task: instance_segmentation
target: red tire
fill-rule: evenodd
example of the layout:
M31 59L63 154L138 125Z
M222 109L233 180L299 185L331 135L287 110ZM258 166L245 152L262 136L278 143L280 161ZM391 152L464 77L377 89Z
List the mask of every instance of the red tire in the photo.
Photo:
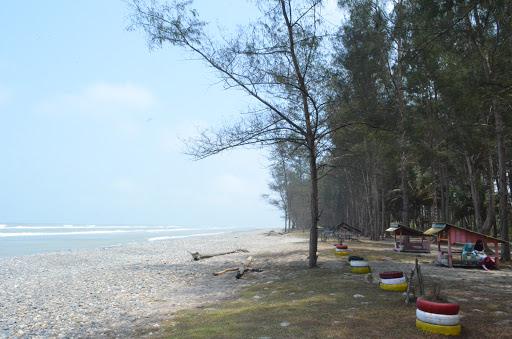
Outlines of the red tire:
M392 279L401 278L404 276L403 272L395 271L390 271L386 272L383 272L379 273L380 278L385 279Z
M437 314L452 315L457 315L460 308L458 304L448 303L444 303L432 302L418 297L416 304L417 308L425 312Z
M347 245L337 244L335 245L337 249L348 249L348 246Z

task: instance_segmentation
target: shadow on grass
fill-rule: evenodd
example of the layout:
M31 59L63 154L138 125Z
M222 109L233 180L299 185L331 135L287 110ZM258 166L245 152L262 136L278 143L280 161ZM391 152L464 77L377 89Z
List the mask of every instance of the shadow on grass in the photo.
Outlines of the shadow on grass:
M164 326L158 336L177 338L426 338L435 338L439 336L425 334L415 329L415 305L405 305L402 293L381 291L376 283L369 282L368 276L351 274L345 257L336 257L329 244L321 245L319 261L320 268L308 269L304 260L298 260L297 256L304 257L305 251L295 251L284 253L279 258L269 255L256 256L256 260L272 271L272 277L263 275L251 286L243 289L237 299L180 312ZM439 274L441 281L448 273L455 276L446 290L452 297L461 301L463 331L462 336L467 338L510 337L512 326L508 312L508 299L502 299L498 290L488 295L480 293L482 299L476 305L472 303L478 289L472 289L471 280L457 280L458 271L450 271L424 265L427 274L434 273ZM355 254L364 256L375 266L374 271L384 270L388 267L405 270L416 257L395 253L378 243L373 250L371 242L359 242L349 245ZM430 256L425 256L420 259L429 263ZM502 277L495 282L505 283Z

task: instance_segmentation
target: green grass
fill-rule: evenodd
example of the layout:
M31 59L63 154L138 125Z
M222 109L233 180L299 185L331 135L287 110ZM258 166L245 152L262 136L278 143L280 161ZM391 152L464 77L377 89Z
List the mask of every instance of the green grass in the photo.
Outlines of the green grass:
M194 338L257 338L261 337L282 338L294 338L375 337L382 337L383 333L393 330L395 335L411 338L420 336L414 327L409 326L397 328L396 324L403 320L414 324L414 306L405 306L401 294L381 291L376 285L366 282L365 275L352 275L340 264L347 259L334 258L335 261L331 267L323 267L315 269L290 270L282 269L283 276L281 280L268 283L262 283L245 289L237 300L211 305L207 308L190 310L179 313L167 327L163 337ZM354 298L355 293L365 296L360 298ZM288 326L280 326L284 322L288 322ZM329 250L325 255L331 255Z
M415 305L405 305L402 293L381 291L376 283L368 283L366 275L351 274L345 263L347 257L336 257L327 243L320 253L321 267L314 269L300 268L282 265L274 268L281 278L273 281L262 281L243 290L237 299L180 312L164 326L160 336L174 338L355 338L440 338L440 336L427 335L415 329ZM468 314L467 321L463 321L463 337L502 337L509 335L511 328L509 323L504 326L496 326L481 314L476 315ZM405 262L413 262L415 258L393 253L380 251L380 245L371 250L367 249L367 244L361 244L361 248L357 250L357 254L362 255L373 261L386 259L401 260ZM495 303L489 302L487 307L479 304L479 308L490 312L498 309ZM355 298L356 293L365 297ZM285 321L289 326L281 326ZM357 248L356 244L350 248Z

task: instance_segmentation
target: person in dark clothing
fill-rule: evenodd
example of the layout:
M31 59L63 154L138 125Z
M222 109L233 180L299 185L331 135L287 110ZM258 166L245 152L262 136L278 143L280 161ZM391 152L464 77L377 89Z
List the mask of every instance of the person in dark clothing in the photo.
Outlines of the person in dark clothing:
M479 251L479 252L484 251L484 244L482 239L478 239L475 244L474 249L474 250Z

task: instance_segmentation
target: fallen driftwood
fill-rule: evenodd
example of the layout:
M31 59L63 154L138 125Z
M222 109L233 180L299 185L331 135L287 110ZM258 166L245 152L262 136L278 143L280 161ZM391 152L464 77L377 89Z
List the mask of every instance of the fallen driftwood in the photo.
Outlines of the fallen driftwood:
M189 252L192 256L194 261L196 261L213 257L236 253L248 253L249 251L245 249L237 249L237 250L226 252L217 253L211 254L201 254L198 252Z
M262 272L263 270L256 268L254 268L250 267L252 263L252 257L247 258L247 259L245 263L241 263L239 267L228 268L218 272L214 272L213 274L214 276L218 276L228 272L237 272L236 276L236 279L240 279L245 273L250 272Z
M276 236L282 235L286 234L282 232L277 232L273 230L270 231L265 233L263 233L263 235L268 236Z

